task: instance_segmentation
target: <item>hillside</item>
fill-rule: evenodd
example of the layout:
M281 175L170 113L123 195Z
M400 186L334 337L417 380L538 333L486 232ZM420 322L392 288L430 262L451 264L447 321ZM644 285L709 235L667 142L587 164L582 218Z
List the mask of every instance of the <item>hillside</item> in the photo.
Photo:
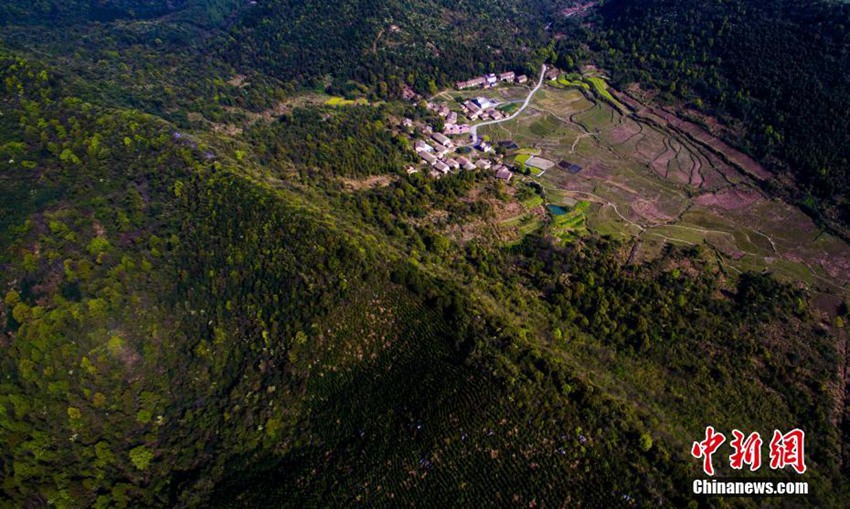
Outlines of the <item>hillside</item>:
M423 92L478 73L522 68L538 59L532 49L546 43L544 28L554 13L555 0L539 0L520 2L506 0L484 3L471 1L451 2L432 0L419 2L359 0L336 3L313 1L274 0L257 4L229 34L225 55L230 60L244 66L255 66L281 79L312 83L321 81L329 75L341 88L349 79L372 86L380 84L397 97L404 82Z
M850 178L850 128L843 118L850 105L850 83L847 79L850 9L846 2L815 2L792 0L681 2L663 0L617 1L607 1L598 13L599 30L591 37L591 47L619 83L639 82L671 97L687 101L691 106L717 116L742 132L735 141L776 172L791 173L801 187L794 199L838 222L850 225L850 204L847 200Z
M652 256L634 256L649 245L587 224L590 202L561 203L561 220L547 207L569 188L552 189L515 167L510 183L495 179L492 170L456 171L435 180L411 146L425 124L443 121L424 106L395 98L403 81L424 92L462 77L491 70L531 70L545 59L565 62L545 28L560 2L325 2L276 0L255 5L188 0L184 2L8 3L0 50L0 307L0 507L335 507L339 506L526 507L754 507L791 503L813 507L846 506L849 439L845 392L847 288L776 276L765 270L738 270L709 242L665 242ZM808 497L696 500L689 491L699 467L688 451L708 426L761 432L805 428ZM567 112L562 120L535 101L526 114L534 121L509 135L531 146L538 137L571 157L604 152L610 167L627 159L591 140L593 125L631 125L586 86L566 85L562 75L538 99ZM524 97L529 88L508 83L500 88L463 92ZM645 142L671 146L676 135L655 126ZM694 147L676 152L696 165L713 161ZM795 217L777 219L777 228L796 229ZM787 469L770 475L795 482L801 477ZM821 231L810 244L821 249L827 238ZM567 126L588 131L567 140ZM612 98L601 78L589 82ZM459 109L459 99L446 92L445 102ZM503 146L490 157L508 160ZM836 260L850 251L841 243Z
M98 2L87 0L75 0L60 3L47 1L26 2L17 0L11 0L0 7L0 24L15 23L37 24L52 23L70 24L88 21L112 21L118 19L140 19L157 17L172 12L175 8L179 8L184 1L170 2L163 0L111 0L103 2Z

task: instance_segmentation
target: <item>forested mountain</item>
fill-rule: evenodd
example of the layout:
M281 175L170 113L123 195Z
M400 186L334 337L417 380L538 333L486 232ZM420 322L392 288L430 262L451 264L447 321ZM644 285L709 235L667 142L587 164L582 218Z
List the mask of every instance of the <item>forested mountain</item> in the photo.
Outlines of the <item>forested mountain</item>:
M739 141L747 150L777 170L788 170L797 178L805 192L823 201L822 205L846 224L850 221L850 127L845 116L850 107L850 8L846 2L791 0L676 1L672 0L610 0L599 10L599 28L591 36L591 46L617 80L626 83L634 80L690 102L699 108L745 126L746 133Z
M350 79L376 86L380 84L397 95L404 82L424 91L481 73L524 68L526 63L536 60L535 49L546 45L545 26L554 17L557 0L516 1L502 0L488 2L428 0L418 2L365 0L338 2L287 0L272 0L260 3L245 16L229 35L226 53L230 59L243 65L254 65L283 79L295 79L300 81L321 80L327 75L343 82Z
M66 2L9 0L0 7L0 23L7 22L34 24L51 23L70 24L88 21L110 21L123 18L136 19L150 18L166 14L180 7L186 0L169 1L165 0L70 0Z
M399 125L400 117L429 118L423 107L392 99L404 82L424 91L469 74L524 67L547 60L565 62L544 28L563 6L560 2L424 2L200 2L9 2L0 11L0 238L0 507L313 507L700 506L688 491L695 474L689 447L709 423L727 430L806 429L811 496L791 501L814 507L843 507L848 499L848 436L841 379L846 303L826 319L811 291L761 273L733 273L716 264L716 254L702 246L668 247L652 261L631 263L634 246L598 233L561 243L544 228L508 244L492 237L501 209L539 198L540 188L517 180L507 186L483 172L462 172L436 180L404 169L417 159ZM600 50L616 32L592 32L571 21L574 49L591 39L596 46L570 56L604 58L626 77L638 66L621 49ZM317 89L370 97L373 101L338 108L312 99ZM783 501L739 499L729 503L749 507ZM661 86L674 75L660 71L645 82ZM612 4L604 23L624 22ZM472 225L486 234L452 235ZM791 161L793 149L775 148Z

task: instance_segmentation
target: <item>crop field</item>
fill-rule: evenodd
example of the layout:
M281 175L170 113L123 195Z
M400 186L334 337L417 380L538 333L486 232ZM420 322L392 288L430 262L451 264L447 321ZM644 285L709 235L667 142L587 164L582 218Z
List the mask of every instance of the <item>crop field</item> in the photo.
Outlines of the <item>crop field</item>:
M543 226L543 222L539 216L531 213L524 213L520 215L506 220L498 224L501 237L510 245L520 241L527 235L536 231Z
M566 75L561 75L557 80L556 84L564 87L571 87L582 88L586 90L590 90L590 85L587 83L575 77Z
M513 102L505 103L497 107L497 111L498 110L507 115L513 114L520 107L521 103L517 101L518 102Z
M561 214L554 214L553 219L552 230L554 235L563 242L569 242L580 236L587 231L587 211L590 209L591 203L587 201L580 201L570 209Z
M530 160L568 161L583 167L576 175L557 166L525 178L536 181L545 189L547 203L570 209L578 203L587 203L581 223L558 216L550 225L556 238L577 225L605 235L639 243L637 260L654 256L667 243L683 246L704 246L716 255L719 267L732 272L769 270L782 279L804 282L817 290L850 294L850 246L819 228L802 211L782 201L767 197L749 177L697 142L632 115L624 115L607 102L608 89L604 100L563 83L542 88L522 115L512 121L480 130L495 140L513 139L523 148L515 160L527 166ZM596 94L602 84L589 83Z
M514 162L530 172L534 177L538 177L555 164L551 161L537 157L538 156L528 153L524 153L521 150L514 158Z
M538 195L533 195L532 197L527 199L522 202L523 207L527 210L531 210L536 208L544 204L543 198Z

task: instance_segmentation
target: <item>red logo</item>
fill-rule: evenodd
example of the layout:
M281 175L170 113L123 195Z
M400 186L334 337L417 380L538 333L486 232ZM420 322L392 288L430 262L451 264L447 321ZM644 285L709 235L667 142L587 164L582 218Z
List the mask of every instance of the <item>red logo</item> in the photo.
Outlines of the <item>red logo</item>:
M781 469L787 466L791 466L798 474L802 474L806 471L806 467L804 459L804 445L805 433L799 429L795 429L783 435L780 431L776 430L770 443L770 467L773 469Z
M715 432L713 427L709 426L706 429L706 438L701 442L694 442L692 448L691 453L696 459L703 458L703 469L706 474L710 476L714 476L714 471L712 463L712 456L717 449L725 442L726 438L723 434Z
M784 435L778 430L774 430L773 437L769 444L770 468L776 470L791 466L799 475L806 472L804 443L806 434L800 429L794 429ZM732 439L729 444L733 450L729 458L729 464L732 469L739 470L743 469L745 465L749 465L749 470L754 472L761 468L763 440L758 432L754 432L747 436L744 432L734 428L732 432ZM707 476L714 476L715 472L712 462L713 455L726 440L725 436L717 431L711 426L707 426L704 440L693 443L691 453L694 458L703 460L703 470Z
M732 431L734 439L729 443L734 448L734 452L730 457L730 467L739 470L746 464L750 465L750 471L757 471L761 466L761 452L762 440L758 432L754 432L744 439L744 433L736 429Z

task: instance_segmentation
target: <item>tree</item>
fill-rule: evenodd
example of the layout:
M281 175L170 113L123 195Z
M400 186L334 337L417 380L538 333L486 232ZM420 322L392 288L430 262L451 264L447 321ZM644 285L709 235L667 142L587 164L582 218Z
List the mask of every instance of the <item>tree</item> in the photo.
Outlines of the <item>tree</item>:
M153 452L145 446L139 446L129 451L129 456L131 461L136 468L141 471L146 471L154 457Z
M642 451L646 452L650 450L653 446L653 442L651 436L647 433L643 433L639 439L639 444Z

